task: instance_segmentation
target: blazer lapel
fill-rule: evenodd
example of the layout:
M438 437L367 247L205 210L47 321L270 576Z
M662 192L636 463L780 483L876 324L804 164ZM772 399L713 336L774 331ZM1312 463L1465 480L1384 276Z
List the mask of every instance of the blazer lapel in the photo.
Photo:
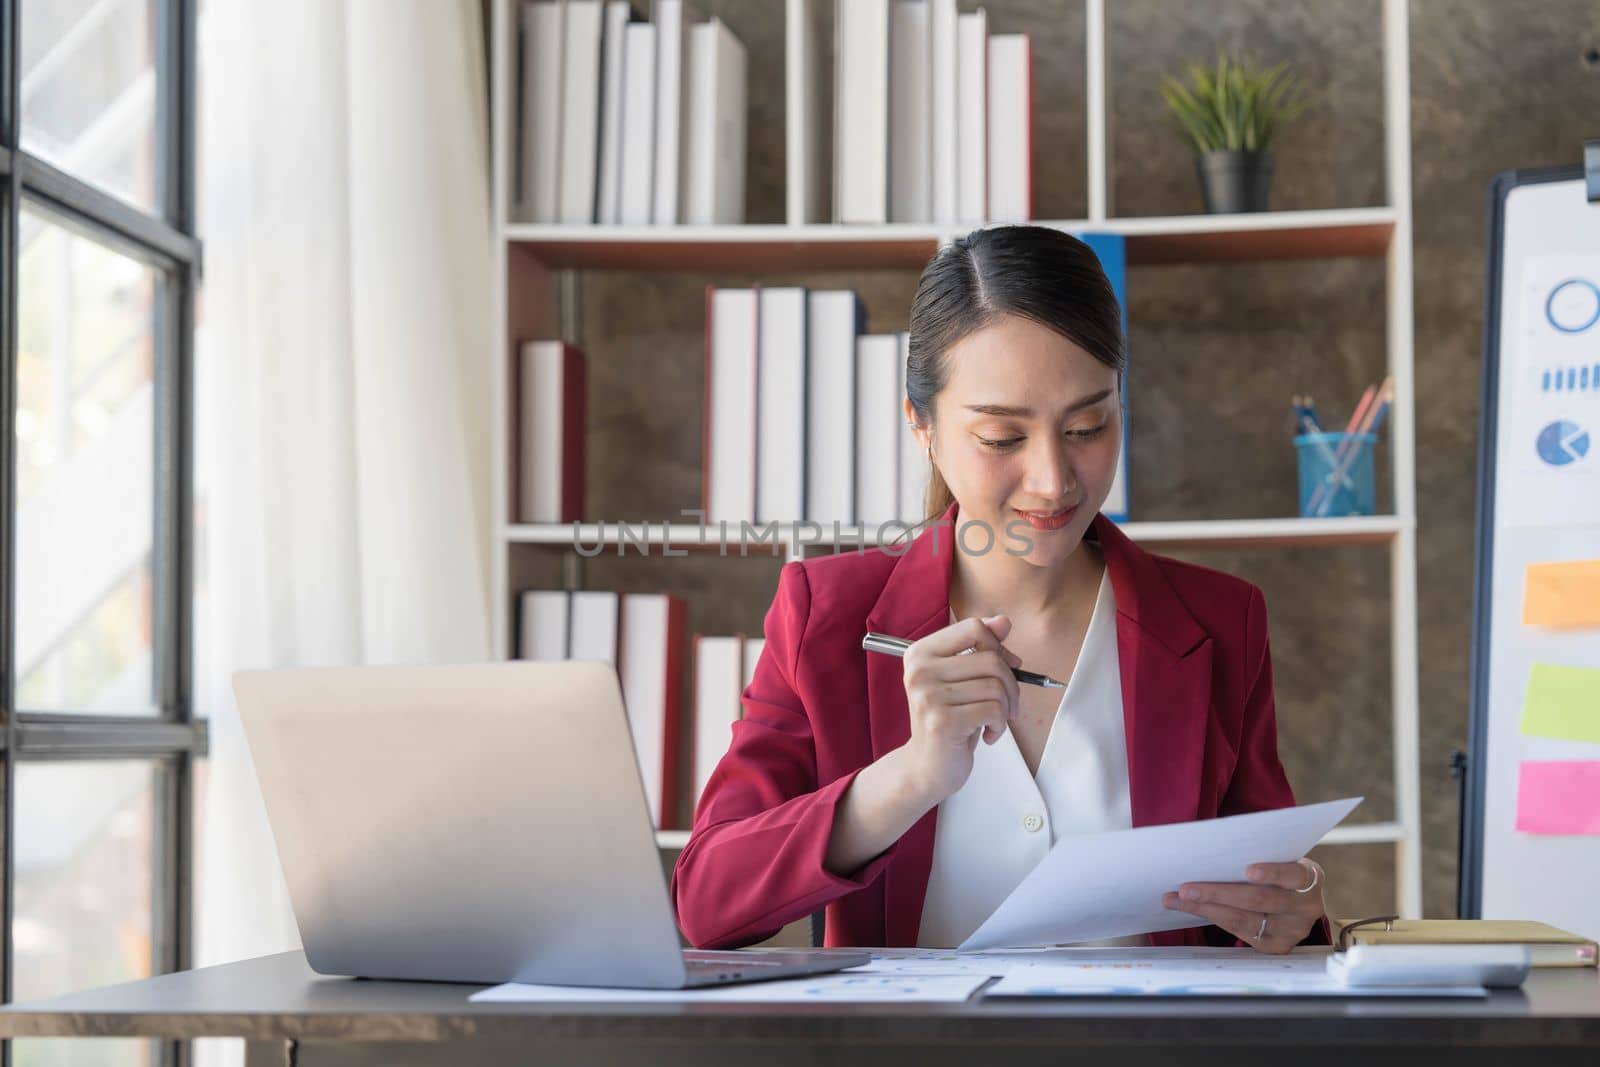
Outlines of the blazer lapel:
M905 550L865 619L868 630L915 641L945 626L948 616L949 588L954 549L953 514L957 506L953 503L938 520L928 525ZM884 946L914 946L917 940L932 860L938 807L933 808L903 835L884 871L885 915ZM868 655L866 659L869 700L869 721L873 761L910 740L909 710L904 689L902 661L892 656Z
M1118 652L1129 768L1133 826L1154 825L1193 820L1198 814L1211 683L1212 642L1177 595L1155 559L1132 543L1111 521L1097 515L1091 530L1098 536L1117 603Z

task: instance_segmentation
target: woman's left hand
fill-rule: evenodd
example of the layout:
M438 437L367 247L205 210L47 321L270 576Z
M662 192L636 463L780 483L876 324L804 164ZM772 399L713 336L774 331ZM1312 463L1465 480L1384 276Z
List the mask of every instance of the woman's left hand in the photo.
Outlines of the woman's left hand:
M1255 863L1245 873L1250 883L1185 883L1178 891L1165 894L1162 902L1166 908L1188 912L1207 920L1267 954L1283 954L1295 947L1325 914L1322 868L1314 860L1306 858L1290 863Z

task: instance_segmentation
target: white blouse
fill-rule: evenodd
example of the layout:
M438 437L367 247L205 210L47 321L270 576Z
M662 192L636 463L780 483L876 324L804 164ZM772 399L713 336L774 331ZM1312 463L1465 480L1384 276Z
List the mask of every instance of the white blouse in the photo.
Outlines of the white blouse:
M1062 837L1131 828L1132 820L1117 643L1115 601L1108 574L1102 580L1081 651L1057 711L1040 758L1037 776L1031 775L1010 730L992 745L977 743L972 772L965 785L939 806L932 865L917 942L920 947L955 947L971 935ZM1094 943L1144 945L1147 939L1137 936Z

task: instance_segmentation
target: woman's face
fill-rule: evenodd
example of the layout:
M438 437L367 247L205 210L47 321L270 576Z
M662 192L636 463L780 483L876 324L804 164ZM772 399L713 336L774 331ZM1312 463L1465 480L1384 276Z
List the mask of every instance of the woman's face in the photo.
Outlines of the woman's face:
M1072 554L1109 493L1119 457L1122 428L1118 373L1051 329L1021 317L1009 316L967 336L948 350L948 382L935 401L931 441L933 459L959 505L961 526L974 519L988 523L994 534L994 552L1009 551L1038 565L1048 565ZM978 553L988 540L982 530L972 530L961 539L964 549ZM925 430L919 432L925 445L931 440Z

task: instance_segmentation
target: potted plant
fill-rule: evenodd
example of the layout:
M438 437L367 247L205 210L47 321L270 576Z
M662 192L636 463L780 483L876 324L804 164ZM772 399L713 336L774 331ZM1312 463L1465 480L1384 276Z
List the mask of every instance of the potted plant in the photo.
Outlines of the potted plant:
M1219 54L1213 69L1197 64L1190 67L1188 86L1168 75L1160 89L1179 131L1194 147L1207 213L1266 211L1272 170L1271 146L1282 127L1303 112L1306 100L1299 81L1289 73L1285 62L1265 69Z

